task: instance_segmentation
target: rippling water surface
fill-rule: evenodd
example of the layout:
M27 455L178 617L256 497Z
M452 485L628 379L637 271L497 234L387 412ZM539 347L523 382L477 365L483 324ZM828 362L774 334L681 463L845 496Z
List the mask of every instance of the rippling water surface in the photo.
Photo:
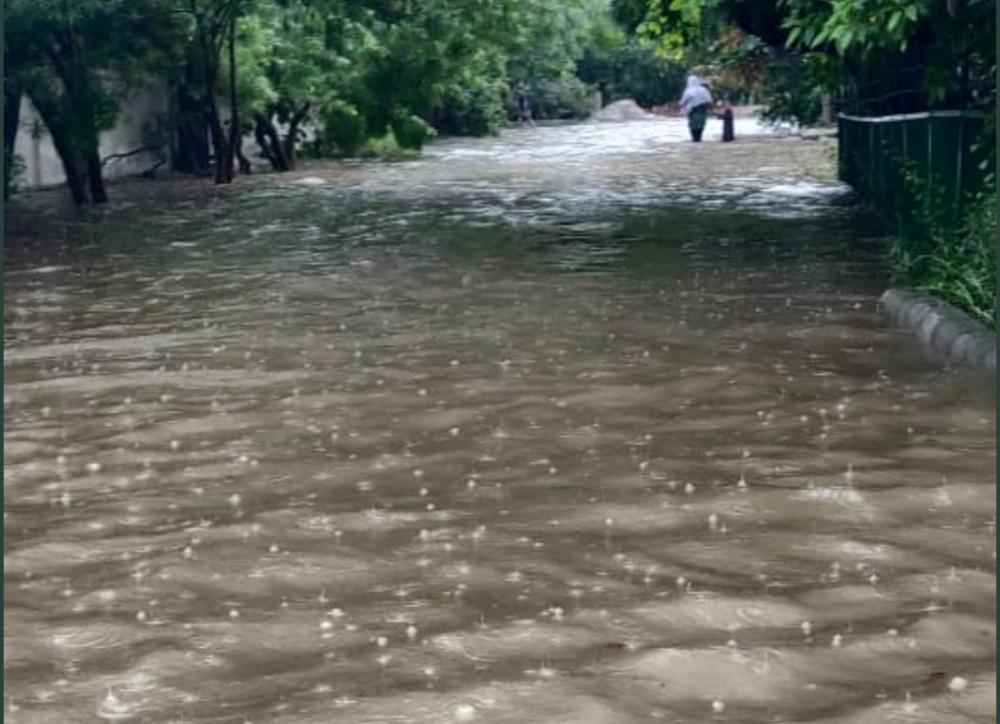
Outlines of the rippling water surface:
M830 157L816 142L745 138L733 145L683 143L683 126L663 120L514 131L497 140L440 142L414 163L320 166L284 177L258 177L222 193L168 193L169 183L120 198L99 220L26 219L7 251L5 295L5 715L10 722L636 722L986 722L994 720L994 384L988 376L944 369L925 358L907 333L887 327L874 305L886 282L876 241L829 177Z

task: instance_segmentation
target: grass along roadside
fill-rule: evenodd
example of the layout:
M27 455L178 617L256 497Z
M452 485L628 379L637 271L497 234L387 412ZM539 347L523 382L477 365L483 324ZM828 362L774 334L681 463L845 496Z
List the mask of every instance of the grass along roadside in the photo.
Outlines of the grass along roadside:
M996 331L997 299L997 214L995 186L991 185L968 199L958 220L949 219L946 211L948 204L940 191L912 179L910 184L916 198L916 224L899 223L900 232L890 238L889 249L894 284L926 291L957 306L992 331Z

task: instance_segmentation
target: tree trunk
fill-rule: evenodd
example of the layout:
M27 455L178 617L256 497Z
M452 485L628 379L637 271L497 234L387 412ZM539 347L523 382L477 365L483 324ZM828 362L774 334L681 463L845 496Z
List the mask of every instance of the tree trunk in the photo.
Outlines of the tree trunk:
M96 151L89 154L86 161L87 174L91 199L93 203L97 204L106 203L108 199L104 183L101 164L99 155Z
M305 102L291 117L283 145L283 149L288 170L294 169L296 164L296 146L298 139L298 128L308 115L311 105L309 102Z
M183 173L202 174L208 171L210 158L209 134L207 129L203 104L189 92L187 85L179 85L176 92L178 116L177 121L177 148L173 161L173 169Z
M15 185L15 171L14 167L16 138L18 130L22 91L19 87L8 87L5 82L4 95L4 185L3 190L5 199L9 198Z
M294 126L290 126L283 143L283 149L286 162L286 170L294 170L296 163L296 140L297 128Z
M278 133L270 117L262 113L257 113L255 121L255 136L261 148L262 154L271 164L275 171L282 172L290 170L284 147L279 138Z
M236 40L236 13L229 21L229 77L231 113L229 135L229 156L228 160L229 180L233 179L235 160L238 156L242 171L248 164L242 154L241 143L242 129L239 118L238 103L235 44Z
M83 205L89 203L89 198L85 181L85 169L82 160L78 155L70 141L69 135L61 121L55 100L41 89L36 93L29 93L29 98L48 129L54 147L63 166L67 185L70 191L73 202L77 205Z
M78 206L82 206L87 204L89 200L83 174L79 171L79 167L75 159L71 157L61 158L63 164L68 186L74 203Z
M254 130L254 135L260 149L261 156L269 162L274 170L283 170L278 167L278 164L270 147L269 141L266 135L261 114L257 113L255 117Z
M240 172L245 175L250 175L252 172L252 167L250 162L244 155L242 147L242 128L241 131L234 140L234 147L236 158L239 164Z
M67 185L74 203L79 206L87 204L89 201L83 165L77 155L72 151L69 143L60 129L52 126L46 121L53 143L63 165Z
M231 183L233 177L232 170L232 153L223 128L217 102L217 85L219 66L217 50L210 41L204 18L198 15L197 20L198 39L201 45L205 84L204 106L210 135L215 154L215 184Z
M8 89L5 84L4 95L4 146L5 162L9 163L13 157L19 120L22 97L21 87L13 87Z
M221 184L232 182L232 158L214 95L214 84L211 84L206 102L208 123L215 155L215 184Z
M829 126L833 124L832 107L832 99L830 93L823 93L821 96L821 124L824 126Z

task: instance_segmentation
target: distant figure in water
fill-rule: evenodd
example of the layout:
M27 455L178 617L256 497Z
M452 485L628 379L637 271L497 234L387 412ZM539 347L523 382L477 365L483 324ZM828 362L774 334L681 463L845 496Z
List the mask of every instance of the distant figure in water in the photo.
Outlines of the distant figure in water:
M519 125L523 126L526 125L534 127L529 99L525 88L522 86L517 89L517 108Z
M715 116L723 120L723 127L722 142L728 142L733 141L735 137L734 130L734 115L731 103L728 101L722 101Z
M680 111L687 116L691 137L694 142L700 142L713 101L710 92L693 73L687 80L687 85L679 103Z

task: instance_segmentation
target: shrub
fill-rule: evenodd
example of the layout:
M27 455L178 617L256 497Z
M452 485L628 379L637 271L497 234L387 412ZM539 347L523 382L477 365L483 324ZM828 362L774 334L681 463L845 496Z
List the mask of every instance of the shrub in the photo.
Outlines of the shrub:
M25 165L21 156L15 153L4 153L4 199L7 199L19 189L19 184L22 180L25 169Z
M360 158L367 159L389 161L406 160L414 157L419 152L402 148L390 129L386 134L368 139L357 154Z
M331 102L322 109L320 115L320 126L316 139L310 146L310 150L314 156L326 157L355 155L363 146L368 137L365 118L354 105L339 99Z
M508 77L505 57L501 53L482 52L444 87L434 123L445 132L456 135L486 136L498 133L506 124L508 92Z
M496 134L504 125L506 120L506 84L503 79L491 78L479 75L464 78L459 82L450 85L444 90L440 106L435 116L435 126L445 133L456 135L484 136Z
M997 282L997 223L996 190L991 181L982 192L967 197L960 219L956 223L947 194L938 186L930 184L909 166L904 176L908 189L914 200L915 223L907 224L900 223L900 232L890 240L889 253L893 268L894 282L925 290L958 306L991 329L995 329Z
M587 47L577 65L577 73L584 82L597 87L601 92L605 103L626 98L634 99L640 106L648 107L678 100L683 92L686 81L686 69L678 63L658 57L652 49L633 38L625 43L609 48L597 46Z
M559 119L564 120L585 118L591 113L591 97L594 91L577 77L568 72L557 78L540 81L530 86L528 90L533 116L540 119ZM508 117L516 117L516 105L512 97L508 111Z
M436 134L432 127L419 117L403 109L396 109L392 115L390 123L392 132L400 147L404 149L420 150L426 142L432 139Z
M816 83L809 61L803 56L790 55L773 59L765 66L765 78L760 99L765 108L761 115L763 119L772 122L792 122L802 126L816 125L820 119L822 88Z

